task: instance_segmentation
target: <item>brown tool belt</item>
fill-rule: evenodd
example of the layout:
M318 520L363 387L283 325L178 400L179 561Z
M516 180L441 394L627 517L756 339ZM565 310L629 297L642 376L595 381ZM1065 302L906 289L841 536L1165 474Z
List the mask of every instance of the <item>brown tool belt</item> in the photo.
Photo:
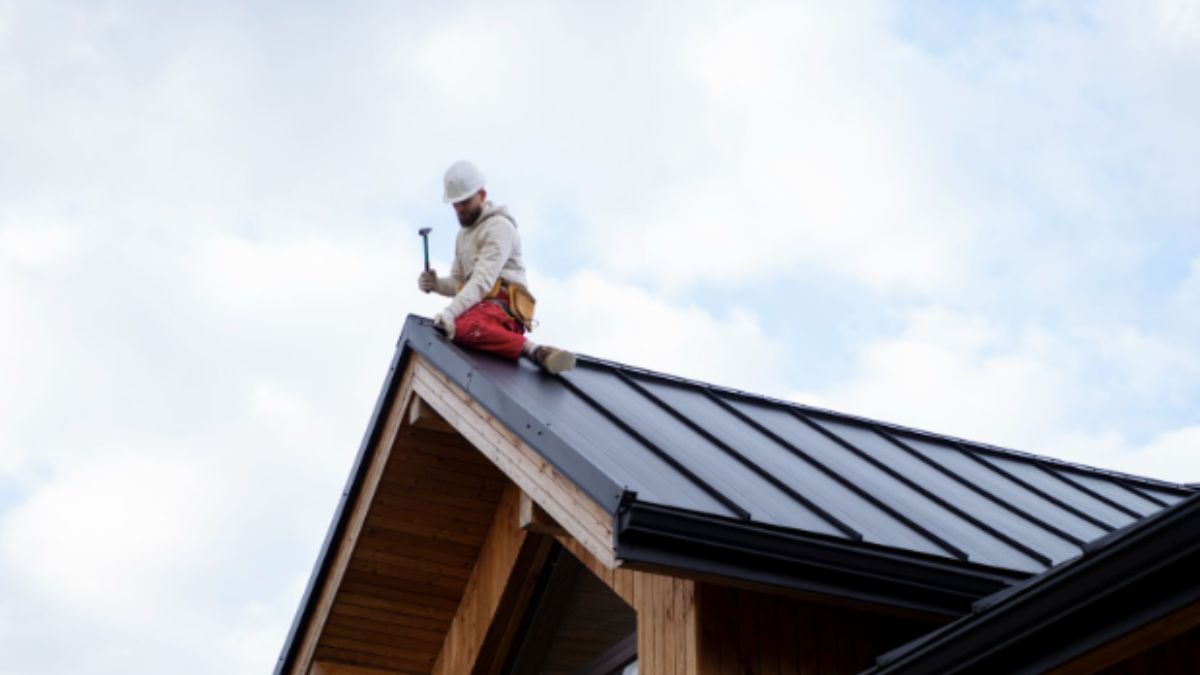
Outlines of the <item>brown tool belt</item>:
M522 325L526 331L532 331L535 325L534 316L536 300L523 285L513 283L501 278L497 280L485 299L499 306L511 317Z

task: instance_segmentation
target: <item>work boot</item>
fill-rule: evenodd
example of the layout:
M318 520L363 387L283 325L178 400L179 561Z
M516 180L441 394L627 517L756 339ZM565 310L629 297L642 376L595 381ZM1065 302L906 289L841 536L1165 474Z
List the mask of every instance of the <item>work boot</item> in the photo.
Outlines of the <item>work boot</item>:
M533 359L542 369L551 374L557 374L574 368L576 363L576 356L571 352L553 347L542 345L534 349Z

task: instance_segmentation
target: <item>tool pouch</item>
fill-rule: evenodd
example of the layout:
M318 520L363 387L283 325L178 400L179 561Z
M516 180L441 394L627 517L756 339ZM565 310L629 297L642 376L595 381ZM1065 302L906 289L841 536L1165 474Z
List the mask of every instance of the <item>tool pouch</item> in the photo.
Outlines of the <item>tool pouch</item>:
M536 324L534 319L536 300L525 287L499 278L488 295L488 299L497 298L503 290L507 296L507 312L524 326L526 332L531 332Z

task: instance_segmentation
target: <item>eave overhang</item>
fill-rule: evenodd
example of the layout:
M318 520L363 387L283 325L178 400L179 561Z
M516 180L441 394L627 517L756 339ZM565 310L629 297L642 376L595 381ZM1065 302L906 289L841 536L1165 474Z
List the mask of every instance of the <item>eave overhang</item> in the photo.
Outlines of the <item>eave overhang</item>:
M616 547L617 556L627 564L652 566L727 578L871 604L957 617L968 611L974 601L1026 578L1027 574L813 534L634 502L619 516Z

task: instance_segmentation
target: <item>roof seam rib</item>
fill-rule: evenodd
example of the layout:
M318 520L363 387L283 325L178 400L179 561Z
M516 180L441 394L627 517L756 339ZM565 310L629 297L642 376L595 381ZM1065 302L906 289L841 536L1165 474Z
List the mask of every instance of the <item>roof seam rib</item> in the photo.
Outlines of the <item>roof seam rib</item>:
M968 560L967 554L921 526L815 458L794 444L783 438L712 392L705 388L704 393L724 409L760 433L766 436L825 474L877 508L889 515L946 552L961 560Z
M741 453L649 390L643 385L620 370L616 370L617 377L666 412L736 460L754 473L804 506L851 539L858 541L863 539L863 535L854 528L833 515L801 494L764 468L752 462Z
M1134 494L1143 498L1162 508L1166 508L1172 505L1162 500L1149 492L1127 482L1123 480L1115 480L1115 484Z
M955 447L966 456L987 468L1015 483L1066 511L1108 532L1115 531L1115 527L1102 520L1084 512L1074 507L1020 478L989 460L972 452L962 445L956 443Z
M793 410L793 414L802 421L896 480L907 486L931 501L938 504L957 516L1045 566L1050 567L1053 563L1049 557L1027 545L1022 543L963 510L895 470L815 421L808 419L800 413Z
M1086 543L1084 540L1061 529L1017 507L982 487L936 462L891 433L877 426L872 426L873 431L919 460L979 495L1032 524L1070 543L1083 551Z
M1038 468L1099 501L1137 520L1142 518L1143 515L1115 501L1076 481L1068 476L1054 471L1041 463L1037 463Z
M651 441L612 411L598 402L564 374L560 374L558 379L570 390L587 404L636 440L679 473L743 520L749 520L751 516L750 512L705 481L663 449Z

